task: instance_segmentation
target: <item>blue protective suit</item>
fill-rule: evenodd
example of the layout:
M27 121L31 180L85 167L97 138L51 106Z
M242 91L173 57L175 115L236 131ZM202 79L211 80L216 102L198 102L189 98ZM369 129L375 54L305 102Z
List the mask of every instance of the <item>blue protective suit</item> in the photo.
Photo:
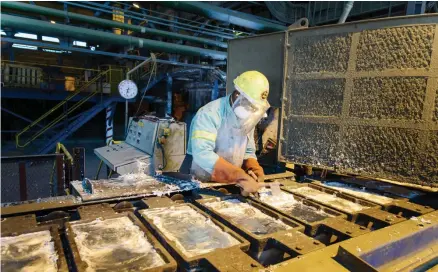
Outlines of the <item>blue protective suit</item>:
M191 172L196 178L202 181L210 181L214 167L219 156L236 166L241 167L245 159L252 158L257 159L255 154L254 129L246 135L241 129L238 120L230 105L231 94L213 101L200 108L192 121L191 126L187 153L193 156Z

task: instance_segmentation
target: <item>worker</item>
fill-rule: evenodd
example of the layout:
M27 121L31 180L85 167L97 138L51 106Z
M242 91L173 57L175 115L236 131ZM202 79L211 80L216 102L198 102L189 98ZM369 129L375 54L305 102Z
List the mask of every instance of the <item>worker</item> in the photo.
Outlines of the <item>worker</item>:
M191 174L201 181L211 181L238 185L246 193L255 193L263 186L264 176L263 168L259 165L255 152L254 130L256 125L266 113L270 106L267 100L269 92L269 82L263 74L257 71L246 71L233 80L234 90L231 94L213 101L200 108L192 121L187 152L193 157L191 169Z

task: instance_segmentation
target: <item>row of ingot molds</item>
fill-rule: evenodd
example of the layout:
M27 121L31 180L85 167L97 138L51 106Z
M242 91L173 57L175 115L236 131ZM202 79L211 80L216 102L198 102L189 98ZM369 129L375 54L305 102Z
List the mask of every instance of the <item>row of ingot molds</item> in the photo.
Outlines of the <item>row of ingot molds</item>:
M305 226L305 234L311 237L320 237L318 239L327 245L364 234L370 231L370 230L362 226L353 223L346 220L347 219L347 215L335 210L319 204L286 190L282 191L293 195L294 199L302 203L307 206L321 210L333 216L325 219L313 222L309 222L285 212L257 199L253 199L253 200L270 209L275 211L283 216L294 220Z
M57 265L58 271L63 272L69 271L60 236L57 225L47 225L41 226L37 225L36 217L33 213L28 215L5 218L3 218L0 224L1 230L1 236L4 237L18 236L24 234L34 233L42 231L50 231L51 236L54 243L55 250L57 255Z
M387 205L381 206L374 202L375 206L368 209L362 210L356 213L349 213L349 219L359 225L364 226L370 229L377 229L401 222L414 216L418 216L432 212L434 209L428 206L424 206L406 201L409 199L397 199ZM320 185L319 181L307 179L307 181L312 181L312 183L297 183L287 186L285 190L294 194L298 195L292 191L293 189L307 186L327 193L336 194L336 196L361 204L365 201L368 203L373 203L373 202L368 199L361 198L344 192L339 191L334 188L330 188ZM330 207L327 203L319 202L321 204ZM345 212L341 210L337 209L338 211Z
M412 271L427 264L434 264L430 260L437 256L429 253L438 251L437 245L432 243L423 250L411 255L404 246L400 247L394 252L401 256L392 255L388 250L391 243L397 244L404 238L424 230L429 231L433 229L436 231L438 224L438 211L436 211L419 217L415 220L407 220L391 227L382 229L332 245L317 251L305 255L300 258L292 259L275 266L271 266L269 271L273 272L300 271L324 272L327 271L377 271L381 272L398 271ZM375 250L383 250L385 253L377 255L380 259L389 261L378 267L374 267L371 263L367 262L367 256ZM416 246L418 242L412 242L409 246ZM429 236L430 241L436 237ZM427 271L425 269L417 271Z
M374 209L381 209L381 206L376 204L369 201L360 199L343 193L330 188L328 188L311 183L306 183L299 187L308 187L322 192L331 195L336 195L336 197L358 204L365 207ZM353 221L357 215L357 212L346 211L322 201L315 199L309 199L306 195L298 193L292 189L285 189L285 191L298 195L305 198L317 203L335 210L348 215L349 220Z
M80 221L74 221L74 224L81 223L89 223L99 218L103 220L125 217L129 218L134 225L138 226L152 246L166 263L165 265L148 269L144 271L153 272L167 272L176 271L177 265L175 260L158 241L151 233L132 212L128 212L116 213L111 206L106 203L79 207L78 210L80 217ZM75 235L72 229L72 223L68 222L66 225L66 232L69 245L77 271L87 271L88 265L81 259L80 254L75 241Z
M313 182L308 185L309 187L323 191L323 192L334 193L339 197L345 196L345 198L357 199L360 201L365 201L370 203L374 203L374 205L382 207L382 209L391 213L407 218L414 216L418 216L432 212L434 209L428 206L424 206L410 202L408 198L395 199L390 203L383 205L379 204L375 202L371 199L367 199L347 193L348 192L336 190L336 188L332 188L325 186L318 181L308 180Z
M336 210L340 212L348 214L348 219L357 225L371 230L375 230L401 222L413 215L412 207L416 207L417 211L416 216L422 212L426 213L432 210L428 207L423 207L423 206L403 201L395 202L385 208L388 210L382 210L382 206L373 203L363 199L329 188L324 187L313 183L306 183L304 184L298 184L292 188L297 188L307 186L311 188L316 189L329 194L336 194L336 196L357 203L366 205L370 208L353 213L349 213L331 206L323 202L317 202L319 204ZM306 198L304 195L300 195L294 192L289 187L283 190L293 194L296 197ZM315 200L309 200L309 202L316 202ZM345 230L345 234L348 234Z
M219 220L245 238L251 243L251 254L257 255L267 248L273 247L281 250L287 253L292 257L305 254L312 251L322 248L324 245L318 241L303 234L304 230L304 226L298 222L258 203L256 201L236 195L228 195L218 198L208 198L195 200L195 203L214 218ZM205 203L226 200L228 199L236 199L253 207L259 210L263 213L273 218L281 221L292 228L288 230L284 230L273 233L261 235L257 235L252 233L243 227L237 224L215 210L205 205Z
M219 255L215 256L214 254L207 256L208 261L199 260L199 263L205 267L213 267L218 270L236 269L240 271L249 271L260 267L256 262L243 253L240 249L236 251L236 259L234 264L231 264L232 261L230 255L234 252L229 253L229 249L219 249L216 251ZM355 218L356 223L371 229L376 228L380 228L377 224L382 224L382 226L392 225L400 222L406 220L400 216L394 215L379 209L366 209L358 213ZM91 210L87 208L93 206L82 206L78 208L78 212L82 220L106 216L114 216L115 214L114 209L107 204L102 204L98 205L92 205L94 206ZM333 229L342 229L345 216L346 215L330 219L326 227ZM156 204L155 206L175 205L175 202L173 202L167 198L150 198L144 201L152 209L154 205L150 203L154 200L159 199L166 204ZM270 241L277 243L274 241L280 241L284 244L290 242L286 240L283 240L289 236L279 235L278 237L273 236ZM8 224L3 224L7 221L16 219L16 217L5 218L2 224L2 235L8 228ZM345 229L344 233L350 235L347 237L353 237L359 235ZM16 226L19 225L27 225L20 223L18 224L14 224L13 230L18 230ZM430 208L419 205L424 211L430 210ZM304 200L315 205L318 205L309 200ZM35 218L34 214L26 218ZM243 258L248 258L246 262L242 262ZM224 260L223 254L227 257L225 263ZM306 186L306 184L298 184L301 186ZM272 212L278 212L275 208ZM228 220L220 220L225 223ZM118 209L119 211L123 211L125 209ZM317 229L314 225L312 229ZM300 196L295 195L296 199ZM404 204L401 202L396 204ZM132 208L128 207L128 211ZM232 229L238 232L235 228ZM243 236L249 240L248 238L243 235ZM369 223L366 223L367 219ZM145 226L148 226L147 222ZM287 248L285 249L289 250L291 249ZM301 222L299 223L306 225ZM62 243L61 248L62 250Z
M145 204L150 208L160 208L185 205L190 207L203 216L210 219L213 223L223 231L227 233L237 240L239 244L231 247L216 249L211 252L191 257L185 255L176 245L176 243L167 239L165 234L148 218L144 216L138 210L137 213L141 220L154 234L158 239L175 258L180 265L180 269L189 270L195 268L203 267L205 269L214 269L218 271L255 271L263 267L261 265L245 253L249 250L250 244L247 240L217 220L209 216L203 211L194 205L189 203L177 203L165 198L149 198L144 200Z

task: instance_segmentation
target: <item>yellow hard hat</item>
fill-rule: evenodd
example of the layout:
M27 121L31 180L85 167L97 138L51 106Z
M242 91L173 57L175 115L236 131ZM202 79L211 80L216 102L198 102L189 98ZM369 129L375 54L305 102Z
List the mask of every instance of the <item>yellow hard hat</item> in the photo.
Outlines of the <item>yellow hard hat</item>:
M233 82L235 86L238 91L243 92L248 96L253 99L257 102L265 102L268 96L269 92L269 83L267 78L261 73L257 71L246 71L238 76Z

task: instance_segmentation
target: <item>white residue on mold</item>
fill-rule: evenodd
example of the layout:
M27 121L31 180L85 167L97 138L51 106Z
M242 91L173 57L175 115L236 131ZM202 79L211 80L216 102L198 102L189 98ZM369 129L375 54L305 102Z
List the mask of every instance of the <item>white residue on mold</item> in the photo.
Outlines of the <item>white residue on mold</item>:
M260 198L261 201L266 203L277 208L286 209L287 209L287 207L296 205L299 202L294 199L294 198L292 194L286 193L282 191L279 194L275 195L272 194L271 190L266 188L262 188L259 192Z
M335 187L335 189L352 195L366 199L370 199L369 200L383 205L391 203L394 199L389 197L384 196L374 192L369 191L368 192L364 186L362 189L350 186L348 184L337 182L327 182L323 184L328 187Z
M272 193L270 189L264 188L259 191L261 201L281 211L299 219L312 223L318 221L322 220L329 217L333 217L332 215L325 212L321 209L318 209L312 206L307 205L300 201L295 200L294 196L292 194L282 191L274 195Z
M217 226L212 221L189 206L184 205L170 207L141 210L140 212L143 216L153 221L153 223L163 234L167 239L174 242L179 250L187 257L191 257L207 253L219 248L227 248L239 244L240 242Z
M226 199L228 200L209 202L202 204L216 211L222 215L222 216L230 218L234 222L241 226L241 227L254 234L261 235L277 232L283 230L291 229L291 227L287 225L280 220L267 215L260 210L252 206L247 203L242 202L237 199Z
M417 222L420 221L421 223L430 224L431 224L431 220L427 220L423 218L420 218L420 219L416 217L412 216L410 219L410 220L417 221Z
M137 164L136 171L135 173L131 173L122 175L117 178L117 179L120 183L120 185L131 186L137 186L145 183L150 182L156 181L152 176L145 174L146 170L150 164L139 160L137 160L136 163Z
M16 236L5 237L1 237L1 271L8 271L39 272L41 271L52 272L58 271L57 264L58 255L57 255L50 231L49 230L24 234Z
M78 249L81 260L88 264L87 271L134 271L141 271L146 269L165 265L165 262L150 243L142 230L137 226L127 217L119 217L105 220L97 219L88 223L76 223L72 224L72 230L75 235L74 239Z
M307 198L318 201L322 203L326 204L343 211L350 212L357 212L364 209L369 208L356 203L352 202L342 198L337 197L334 195L330 194L308 187L301 187L299 188L293 189L290 191L297 193L306 197Z

